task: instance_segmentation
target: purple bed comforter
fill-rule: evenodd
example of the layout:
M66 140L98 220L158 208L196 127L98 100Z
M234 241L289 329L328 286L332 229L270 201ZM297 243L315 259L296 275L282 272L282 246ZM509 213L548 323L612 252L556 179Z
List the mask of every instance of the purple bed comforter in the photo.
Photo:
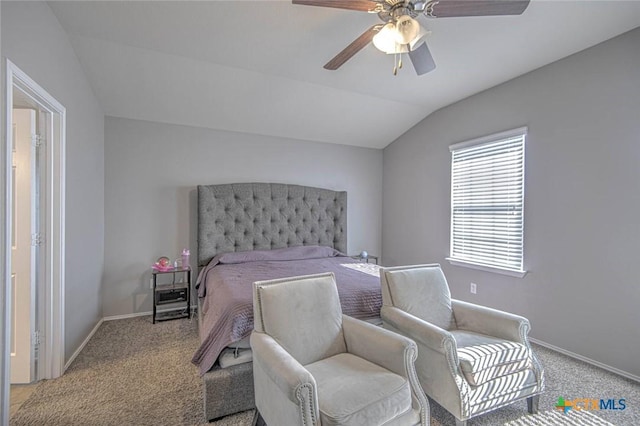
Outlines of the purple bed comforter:
M227 253L216 256L200 274L197 283L198 295L201 299L202 319L200 334L201 344L191 361L198 366L201 375L211 369L223 348L248 336L253 329L253 282L264 280L312 274L332 271L335 275L343 313L361 319L379 318L382 301L379 277L375 275L375 269L354 267L357 261L329 247L311 246L303 246L290 248L262 251Z

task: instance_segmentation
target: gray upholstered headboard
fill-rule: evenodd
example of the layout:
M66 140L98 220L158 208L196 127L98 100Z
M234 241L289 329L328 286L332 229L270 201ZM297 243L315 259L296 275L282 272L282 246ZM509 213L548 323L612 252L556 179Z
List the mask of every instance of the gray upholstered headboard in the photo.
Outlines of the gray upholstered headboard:
M347 248L347 192L295 185L264 183L238 183L230 184L198 186L198 266L205 266L216 254L227 252L272 249L305 245L319 245L332 247L346 254Z

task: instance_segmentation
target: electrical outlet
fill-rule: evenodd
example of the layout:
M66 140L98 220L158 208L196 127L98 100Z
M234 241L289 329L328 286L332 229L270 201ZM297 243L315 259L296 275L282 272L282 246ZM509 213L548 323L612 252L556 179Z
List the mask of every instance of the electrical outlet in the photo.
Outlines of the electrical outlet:
M476 283L472 283L474 282L470 283L470 293L475 294L477 293L477 287Z

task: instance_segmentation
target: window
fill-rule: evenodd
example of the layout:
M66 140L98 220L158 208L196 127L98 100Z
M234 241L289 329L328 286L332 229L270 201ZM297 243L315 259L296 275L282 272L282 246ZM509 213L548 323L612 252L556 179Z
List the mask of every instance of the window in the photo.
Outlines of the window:
M451 198L451 236L449 261L453 264L472 267L522 277L526 273L523 268L524 147L527 129L522 128L450 146L452 157Z

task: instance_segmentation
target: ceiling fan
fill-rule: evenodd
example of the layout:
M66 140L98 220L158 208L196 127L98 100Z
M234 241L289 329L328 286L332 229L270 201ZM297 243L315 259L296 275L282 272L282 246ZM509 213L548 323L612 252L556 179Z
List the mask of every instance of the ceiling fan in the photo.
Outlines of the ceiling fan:
M428 73L437 67L424 39L430 33L423 28L415 18L422 14L432 18L478 16L511 15L519 15L523 13L531 0L293 0L292 4L326 7L376 13L383 23L379 23L370 27L324 66L326 70L336 70L357 53L371 42L384 53L396 55L397 60L394 66L394 75L402 65L401 53L407 53L418 75Z

